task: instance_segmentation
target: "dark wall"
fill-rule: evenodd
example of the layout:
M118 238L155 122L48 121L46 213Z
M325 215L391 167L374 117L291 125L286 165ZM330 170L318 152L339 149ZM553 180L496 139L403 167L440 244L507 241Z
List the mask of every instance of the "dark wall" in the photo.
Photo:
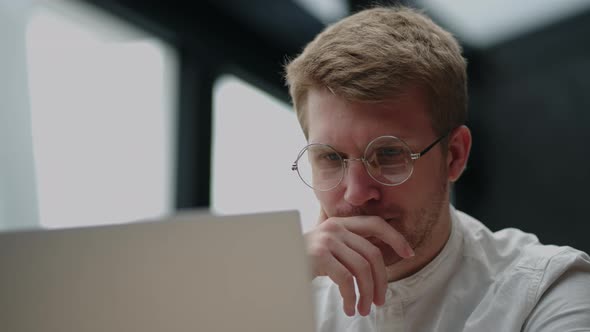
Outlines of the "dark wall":
M465 175L456 186L457 206L478 218L494 230L506 227L516 227L537 234L542 242L569 245L590 252L590 223L588 215L590 204L590 86L590 43L587 36L590 31L590 11L549 27L473 55L475 69L471 86L470 119L469 124L473 131L474 145L471 160Z

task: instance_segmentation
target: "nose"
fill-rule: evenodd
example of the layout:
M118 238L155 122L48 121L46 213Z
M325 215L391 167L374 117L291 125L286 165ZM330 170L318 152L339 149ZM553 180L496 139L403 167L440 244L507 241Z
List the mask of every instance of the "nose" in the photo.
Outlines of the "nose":
M345 186L344 198L346 202L353 206L361 206L372 200L378 200L380 197L379 184L370 177L366 170L363 162L359 159L348 159L346 165L346 170L342 185Z

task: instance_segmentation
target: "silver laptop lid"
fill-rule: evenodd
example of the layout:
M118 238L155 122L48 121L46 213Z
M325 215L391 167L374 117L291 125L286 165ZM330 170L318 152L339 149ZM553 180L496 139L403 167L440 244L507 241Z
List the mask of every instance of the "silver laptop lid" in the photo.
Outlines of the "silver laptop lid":
M129 331L155 332L164 331L314 331L309 273L297 211L234 216L215 217L204 213L185 213L161 220L120 225L41 231L16 232L0 234L0 330L13 332L32 331L80 332Z

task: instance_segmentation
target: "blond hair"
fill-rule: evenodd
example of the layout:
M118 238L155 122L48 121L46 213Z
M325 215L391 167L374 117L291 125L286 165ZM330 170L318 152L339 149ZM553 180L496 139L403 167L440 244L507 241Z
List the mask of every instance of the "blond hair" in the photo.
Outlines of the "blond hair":
M466 61L461 55L461 48L455 38L423 14L411 8L397 6L367 9L346 18L328 27L306 46L302 53L286 65L286 78L292 100L300 123L306 137L308 128L305 115L307 95L310 88L327 88L335 94L348 100L374 102L384 101L393 98L411 85L417 84L428 90L431 105L430 114L433 130L441 135L466 121L467 113Z

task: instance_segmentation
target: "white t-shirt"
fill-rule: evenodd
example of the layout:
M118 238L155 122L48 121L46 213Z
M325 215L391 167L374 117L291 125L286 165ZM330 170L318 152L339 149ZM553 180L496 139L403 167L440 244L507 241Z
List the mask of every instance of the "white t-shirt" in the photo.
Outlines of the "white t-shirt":
M420 271L409 277L389 284L386 295L386 304L380 307L372 306L370 315L349 317L344 314L341 297L337 286L328 277L317 277L313 282L316 304L316 318L319 332L421 331L528 331L543 332L590 331L590 258L587 254L569 247L541 245L535 236L516 229L507 229L494 233L477 220L451 207L452 229L448 242L438 256Z

